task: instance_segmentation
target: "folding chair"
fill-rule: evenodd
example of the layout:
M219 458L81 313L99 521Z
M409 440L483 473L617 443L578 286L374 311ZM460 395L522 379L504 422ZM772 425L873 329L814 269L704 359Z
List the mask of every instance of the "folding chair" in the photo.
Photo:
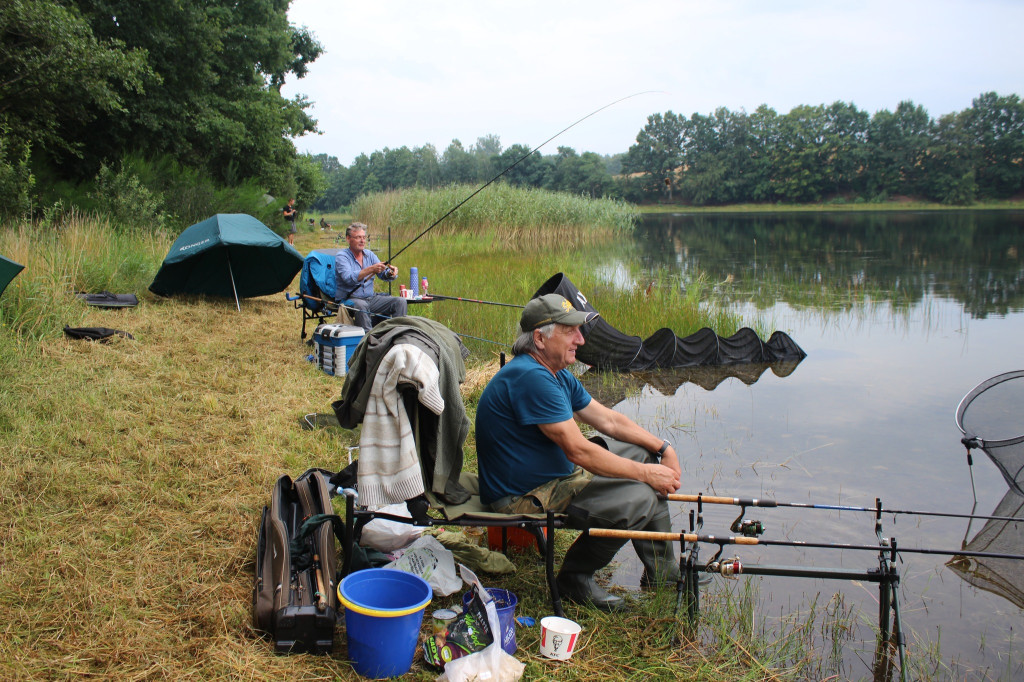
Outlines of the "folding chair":
M423 494L405 502L411 517L394 515L368 509L357 504L356 494L346 493L343 576L353 570L352 559L364 525L377 518L426 527L441 526L501 528L503 533L503 550L507 548L507 529L514 528L525 530L535 538L544 563L554 614L561 616L563 611L555 579L554 564L555 530L568 527L566 514L555 513L511 515L495 513L480 501L477 475L461 470L461 450L457 458L459 471L448 471L446 481L437 481L435 472L446 467L451 460L439 465L436 452L431 452L439 441L437 429L442 420L419 402L419 388L399 381L399 393L411 426L423 484ZM414 335L426 331L436 339L446 332L456 339L455 335L437 322L423 318L407 317L377 325L360 345L371 343L372 336L380 353L384 353L387 342L409 325L422 327L411 331ZM351 428L354 417L345 410L346 396L356 392L356 387L348 385L353 376L351 365L342 393L343 399L333 404L341 426ZM450 386L443 390L445 411L455 410L448 418L460 419L465 417L465 408L458 393L458 386ZM353 362L361 362L367 353L367 349L358 350ZM460 355L456 361L460 366L463 359ZM442 371L438 373L443 378L447 373ZM363 436L368 432L364 423ZM450 485L457 478L457 485Z
M309 321L314 321L313 329L334 317L337 324L353 324L353 320L349 311L352 307L352 300L335 301L336 284L334 268L335 257L341 249L315 249L304 260L300 276L300 293L296 295L285 294L286 300L293 302L294 307L302 311L302 324L301 339L306 340L306 326Z

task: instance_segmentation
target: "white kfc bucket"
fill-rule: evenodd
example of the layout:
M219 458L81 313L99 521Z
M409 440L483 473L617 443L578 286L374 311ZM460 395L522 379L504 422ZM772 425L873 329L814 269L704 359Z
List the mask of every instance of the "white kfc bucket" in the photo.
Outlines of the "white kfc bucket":
M541 619L541 629L540 648L541 654L551 659L560 660L568 660L574 651L581 631L581 626L575 622L567 619L554 616L549 616Z

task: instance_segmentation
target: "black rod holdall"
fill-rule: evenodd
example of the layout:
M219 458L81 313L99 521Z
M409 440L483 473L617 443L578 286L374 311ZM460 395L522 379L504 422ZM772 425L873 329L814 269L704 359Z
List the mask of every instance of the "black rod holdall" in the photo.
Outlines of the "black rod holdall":
M343 544L344 523L332 510L327 480L330 473L311 468L293 481L288 475L282 475L275 484L269 506L264 506L258 534L253 601L253 624L255 629L272 641L277 653L329 653L332 649L338 610L336 534Z

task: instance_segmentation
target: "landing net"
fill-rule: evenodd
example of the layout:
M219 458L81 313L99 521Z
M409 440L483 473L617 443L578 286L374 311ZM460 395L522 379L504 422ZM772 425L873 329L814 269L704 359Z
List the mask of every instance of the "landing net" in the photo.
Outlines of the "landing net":
M1024 496L1024 369L999 375L982 382L964 397L957 409L955 422L964 435L962 442L968 449L977 448L985 452L1000 470L1009 486Z

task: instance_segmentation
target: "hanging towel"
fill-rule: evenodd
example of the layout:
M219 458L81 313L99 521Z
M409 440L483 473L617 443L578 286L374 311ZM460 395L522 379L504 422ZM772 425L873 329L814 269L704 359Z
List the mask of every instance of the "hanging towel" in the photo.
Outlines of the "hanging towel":
M436 415L441 415L445 405L438 386L439 372L432 358L419 348L410 344L396 344L388 352L378 366L368 398L361 432L358 477L360 503L371 508L401 502L423 494L425 490L412 427L398 388L399 384L410 384L417 390L419 402Z

